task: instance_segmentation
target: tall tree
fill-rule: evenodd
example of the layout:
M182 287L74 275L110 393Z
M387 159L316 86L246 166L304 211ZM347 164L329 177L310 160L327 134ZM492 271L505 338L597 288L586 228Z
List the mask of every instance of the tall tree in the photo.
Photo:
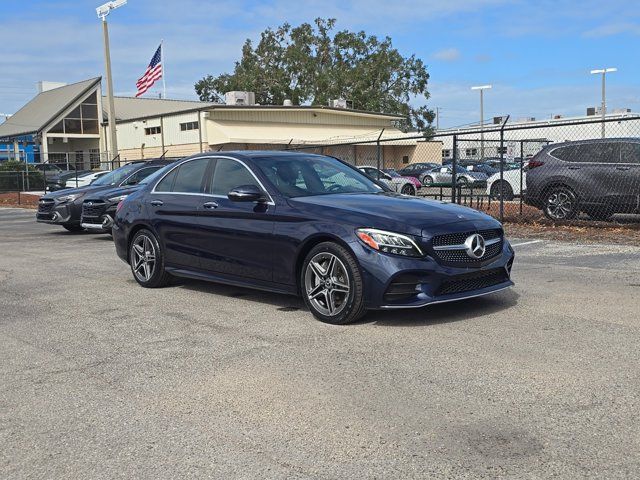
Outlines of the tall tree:
M387 37L381 40L364 32L334 31L336 20L317 18L313 25L306 23L293 27L286 23L274 30L269 28L263 32L257 47L247 38L242 49L242 57L235 65L233 73L225 73L215 77L208 75L195 84L196 91L202 101L221 101L223 93L235 90L256 92L256 101L265 105L281 105L285 99L290 99L296 104L326 105L330 99L344 98L353 102L353 108L402 115L407 119L400 126L405 129L415 128L422 131L428 131L435 115L426 106L415 108L409 104L410 98L421 95L428 99L427 85L429 76L423 62L414 55L405 57L393 47L391 39Z

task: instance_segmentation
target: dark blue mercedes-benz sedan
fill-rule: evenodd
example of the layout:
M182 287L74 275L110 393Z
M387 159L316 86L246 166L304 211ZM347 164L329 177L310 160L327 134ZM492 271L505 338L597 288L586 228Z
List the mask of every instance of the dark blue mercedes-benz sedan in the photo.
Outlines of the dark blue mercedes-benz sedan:
M174 276L195 278L291 294L301 295L314 316L327 323L346 324L359 318L369 309L399 309L464 299L492 293L512 286L510 276L514 253L504 236L501 224L489 216L465 207L393 193L355 168L335 158L297 152L244 151L199 154L175 163L158 172L147 185L119 203L113 228L113 235L118 255L130 265L135 280L144 287L160 287L168 284Z

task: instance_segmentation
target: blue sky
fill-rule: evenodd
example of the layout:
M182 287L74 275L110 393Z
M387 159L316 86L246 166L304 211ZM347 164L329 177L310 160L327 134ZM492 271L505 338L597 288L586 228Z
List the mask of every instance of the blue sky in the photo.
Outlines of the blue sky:
M405 55L415 54L424 60L431 75L430 99L416 98L412 102L441 108L441 127L471 123L479 117L478 94L468 89L475 84L493 83L494 87L485 97L485 117L510 113L513 118L528 117L547 118L554 114L575 115L600 102L600 80L589 74L589 69L613 65L620 70L608 77L608 108L626 107L640 112L640 7L635 0L535 0L395 0L355 0L291 1L129 0L129 4L109 15L115 91L119 95L133 95L136 80L144 70L161 38L165 41L166 82L169 98L196 98L192 85L204 75L231 71L245 38L256 39L264 28L287 22L296 24L319 17L336 17L339 27L392 38L396 47ZM101 29L94 8L104 1L2 0L2 27L0 33L0 113L13 113L34 95L37 80L72 82L103 74ZM158 89L149 91L147 95L157 95Z

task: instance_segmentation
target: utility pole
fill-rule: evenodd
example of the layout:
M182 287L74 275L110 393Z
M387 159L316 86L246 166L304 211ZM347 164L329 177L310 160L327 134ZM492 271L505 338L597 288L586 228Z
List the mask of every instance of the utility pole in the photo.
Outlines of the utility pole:
M114 105L113 84L111 68L110 49L108 27L106 18L112 10L122 6L127 3L127 0L115 0L106 3L96 9L98 16L102 21L104 48L107 98L107 112L109 131L109 147L111 154L111 160L115 160L118 156L115 109Z
M480 86L474 86L470 88L473 90L480 90L480 138L481 142L480 151L480 156L481 160L484 160L484 105L483 94L484 90L492 88L492 85L484 85Z
M601 116L602 120L601 129L601 135L604 139L606 135L605 123L606 113L606 74L616 72L618 68L608 67L610 68L599 69L595 69L590 71L591 74L602 74L601 87Z

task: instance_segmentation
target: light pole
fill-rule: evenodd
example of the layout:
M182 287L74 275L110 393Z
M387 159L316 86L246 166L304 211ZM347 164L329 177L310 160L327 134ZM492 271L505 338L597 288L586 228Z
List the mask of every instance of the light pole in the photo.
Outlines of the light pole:
M616 72L617 68L608 67L610 68L599 69L595 69L590 71L591 74L602 74L602 99L601 108L602 124L601 126L602 138L605 138L605 127L606 105L606 74Z
M480 147L481 153L481 160L484 160L484 132L483 134L484 126L484 107L483 94L484 90L492 88L492 85L483 85L479 86L475 86L471 87L471 90L480 90L480 129L481 149Z
M111 68L109 40L108 27L106 18L111 11L126 4L128 0L115 0L106 3L96 9L98 17L102 20L104 44L105 64L107 99L107 113L109 128L109 144L111 152L111 158L115 160L118 156L118 150L117 143L115 111L113 93L113 86Z

